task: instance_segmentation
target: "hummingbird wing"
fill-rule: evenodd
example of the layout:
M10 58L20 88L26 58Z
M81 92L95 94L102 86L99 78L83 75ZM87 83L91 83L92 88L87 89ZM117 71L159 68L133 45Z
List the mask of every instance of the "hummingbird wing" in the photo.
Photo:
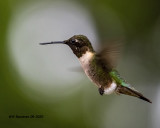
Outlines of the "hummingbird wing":
M121 49L121 46L123 46L119 43L113 43L111 44L111 43L109 44L103 48L100 52L96 54L96 57L98 60L100 62L104 65L106 69L110 70L110 71L117 66L117 61L119 57Z
M74 72L80 72L83 73L81 72L85 73L84 72L81 66L79 66L75 67L69 68L69 71Z

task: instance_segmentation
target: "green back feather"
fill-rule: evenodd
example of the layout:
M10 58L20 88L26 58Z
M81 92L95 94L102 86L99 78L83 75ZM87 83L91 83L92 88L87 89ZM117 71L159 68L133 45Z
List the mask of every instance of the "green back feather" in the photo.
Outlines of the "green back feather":
M120 75L117 70L114 69L109 73L111 77L115 80L116 83L122 86L132 88L130 85L130 84L127 83L124 79L120 77Z

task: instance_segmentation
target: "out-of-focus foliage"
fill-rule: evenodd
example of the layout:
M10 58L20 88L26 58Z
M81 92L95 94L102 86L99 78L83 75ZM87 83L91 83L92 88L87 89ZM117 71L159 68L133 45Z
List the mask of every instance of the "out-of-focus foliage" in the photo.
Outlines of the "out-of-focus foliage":
M12 63L11 59L8 55L7 46L8 48L8 32L9 24L13 15L13 12L17 9L16 7L30 2L31 3L37 1L1 0L0 3L0 127L11 128L9 127L16 128L27 127L33 128L37 127L56 128L80 128L84 127L89 128L96 128L111 127L118 128L125 127L133 128L137 127L146 128L153 127L151 120L152 110L153 105L148 104L130 97L112 95L100 97L96 89L91 87L92 84L87 84L77 93L58 99L54 102L51 102L34 100L23 92L19 87L26 84L23 80L21 76L17 71ZM160 36L160 2L157 0L129 0L131 1L123 0L77 0L80 4L89 10L92 15L97 28L97 32L101 41L119 38L125 38L125 45L122 59L118 68L125 78L132 83L137 84L135 88L139 87L143 92L154 100L155 93L154 93L159 82L160 70ZM43 118L19 118L9 118L10 115L43 115ZM38 99L44 99L38 92L35 96ZM111 14L116 15L116 17L110 17ZM123 26L123 30L116 27ZM81 83L77 83L77 86L82 86ZM121 23L121 25L117 25L117 23Z

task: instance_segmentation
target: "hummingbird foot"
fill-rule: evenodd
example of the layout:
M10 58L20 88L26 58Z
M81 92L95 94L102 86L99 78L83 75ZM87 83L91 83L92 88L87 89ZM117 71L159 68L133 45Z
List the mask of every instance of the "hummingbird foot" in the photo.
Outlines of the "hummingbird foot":
M103 89L102 87L98 89L100 95L103 95L104 93L104 87Z

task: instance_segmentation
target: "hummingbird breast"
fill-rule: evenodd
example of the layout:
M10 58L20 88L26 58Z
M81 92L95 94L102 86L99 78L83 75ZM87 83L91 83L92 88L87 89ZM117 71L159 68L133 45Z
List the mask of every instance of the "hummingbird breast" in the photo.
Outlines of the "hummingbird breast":
M96 60L96 58L95 53L94 53L87 51L83 56L79 58L80 62L85 73L93 83L94 83L99 87L97 88L102 88L104 89L104 93L109 94L115 90L116 86L116 85L113 81L112 83L112 79L109 74L105 69L106 68L102 65L103 64L97 61L99 60Z

